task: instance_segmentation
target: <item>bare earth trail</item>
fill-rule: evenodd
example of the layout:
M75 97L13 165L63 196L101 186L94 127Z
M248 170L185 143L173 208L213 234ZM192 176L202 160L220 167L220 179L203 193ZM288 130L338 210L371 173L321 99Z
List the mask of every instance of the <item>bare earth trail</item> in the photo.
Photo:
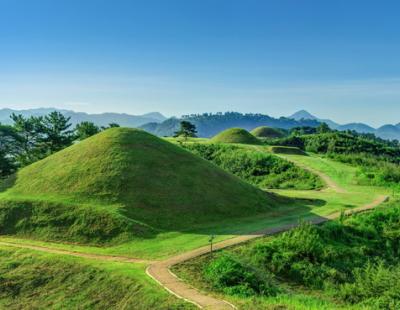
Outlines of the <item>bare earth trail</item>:
M203 309L213 309L217 310L230 309L236 309L236 307L228 302L203 293L188 284L184 282L171 272L170 268L175 265L208 253L210 249L208 245L161 261L151 261L120 256L112 256L92 254L65 250L56 249L48 247L0 241L0 245L10 246L40 251L49 253L66 255L106 261L112 261L130 263L144 263L149 265L146 271L148 275L152 278L168 291L172 294ZM214 250L218 250L243 243L253 239L275 234L289 230L299 225L297 222L262 230L249 234L239 236L219 242L213 246ZM345 214L349 215L370 210L387 201L389 197L384 195L380 195L372 202L361 207L346 211ZM338 186L330 177L319 171L303 165L299 166L316 174L323 179L328 188L343 194L345 190ZM314 224L320 224L327 221L335 219L341 216L341 212L337 212L323 217L316 216L307 220Z
M341 187L327 175L324 173L318 170L291 159L282 156L282 158L295 164L295 165L316 175L322 179L326 186L325 190L326 189L331 189L336 192L339 193L346 193L346 190Z

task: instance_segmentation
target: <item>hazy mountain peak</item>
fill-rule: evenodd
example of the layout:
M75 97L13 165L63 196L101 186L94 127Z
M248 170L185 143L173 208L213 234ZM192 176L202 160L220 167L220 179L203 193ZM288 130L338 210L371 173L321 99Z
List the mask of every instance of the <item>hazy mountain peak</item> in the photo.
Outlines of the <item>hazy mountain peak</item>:
M307 111L305 110L301 110L297 112L290 116L289 117L289 118L297 120L305 119L314 120L318 119L318 118Z
M147 113L140 116L145 117L146 117L155 119L160 121L160 122L165 120L167 119L164 115L159 112L149 112L151 113Z

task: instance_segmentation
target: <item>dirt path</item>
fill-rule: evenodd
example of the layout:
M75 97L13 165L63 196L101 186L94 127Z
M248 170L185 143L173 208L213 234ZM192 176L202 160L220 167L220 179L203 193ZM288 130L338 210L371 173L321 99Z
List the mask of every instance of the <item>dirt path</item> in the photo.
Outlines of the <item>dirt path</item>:
M200 308L207 309L236 309L233 305L225 301L217 299L211 296L205 294L185 283L171 272L170 268L175 265L205 254L209 253L210 249L208 245L170 258L166 260L153 263L148 267L147 272L150 276L166 289L170 292L178 297L195 304ZM214 249L217 250L240 244L253 239L282 232L298 226L298 223L293 223L259 231L252 234L240 236L220 242L214 245ZM388 196L383 195L378 197L371 203L355 209L346 211L345 214L349 215L369 210L388 200ZM340 217L341 212L337 212L324 217L316 217L309 220L314 224L319 224Z
M329 188L338 193L346 193L346 190L341 187L334 181L333 181L331 177L320 171L310 167L291 159L282 156L282 158L286 160L291 162L299 167L312 173L320 177L326 185L328 189Z
M64 250L41 246L0 241L0 245L30 249L49 253L66 255L106 261L112 261L130 263L145 263L150 264L146 270L147 274L172 294L203 309L213 309L217 310L236 309L235 306L226 301L221 300L201 292L188 284L184 282L171 272L170 268L175 265L205 254L209 253L210 249L208 245L161 261L151 261L120 256L112 256L92 254ZM282 232L298 226L298 223L293 223L266 229L251 234L238 236L215 244L213 248L218 250L243 243L253 239ZM388 196L381 195L372 202L361 207L346 211L345 214L349 215L366 211L376 207L387 200ZM341 212L337 212L324 217L317 217L309 219L312 224L319 224L340 217Z
M121 256L113 256L105 255L91 254L73 251L58 249L53 248L49 247L25 244L22 244L5 241L0 241L0 245L9 246L40 251L55 254L67 255L72 256L98 260L107 261L111 261L129 263L143 263L145 264L154 263L154 261L132 258Z

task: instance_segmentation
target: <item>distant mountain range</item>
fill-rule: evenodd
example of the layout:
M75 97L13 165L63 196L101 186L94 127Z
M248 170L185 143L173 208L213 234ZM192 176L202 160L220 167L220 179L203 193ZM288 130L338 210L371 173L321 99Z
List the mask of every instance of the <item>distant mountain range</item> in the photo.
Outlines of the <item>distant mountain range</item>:
M235 112L217 113L208 113L182 116L181 118L167 118L159 112L154 112L141 115L133 115L121 113L111 113L91 114L69 110L53 108L42 108L22 110L16 110L5 108L0 110L0 123L5 124L12 124L10 117L12 113L25 115L25 117L34 116L42 116L54 111L58 111L71 118L71 123L74 125L83 121L90 121L99 126L106 126L110 123L114 122L124 127L138 127L159 136L171 136L178 130L181 119L187 120L196 125L199 137L211 137L223 130L234 127L239 127L247 130L251 130L259 126L268 126L278 128L288 129L300 126L309 126L313 127L318 126L321 122L325 122L333 129L344 131L347 130L353 130L360 133L372 133L381 138L391 140L395 139L400 140L400 124L394 125L385 125L376 129L364 123L358 123L340 124L329 119L322 119L304 110L299 111L288 117L274 118L267 115L259 114L244 114Z
M117 123L121 126L126 127L138 127L147 123L159 123L165 121L166 117L157 112L148 113L143 115L134 115L115 113L90 114L82 112L76 112L69 110L65 110L53 108L42 108L22 110L15 110L5 108L7 109L0 109L0 123L5 124L12 124L10 117L11 113L20 114L26 117L35 116L42 116L54 111L58 111L71 118L71 123L74 125L83 121L89 121L94 123L99 126L106 126L110 123Z
M243 128L247 130L251 130L260 126L266 126L278 128L288 129L301 126L308 126L315 127L321 124L316 120L306 119L296 120L283 117L279 118L274 118L267 115L259 114L245 114L234 112L228 112L224 113L215 113L217 114L208 113L182 116L182 118L170 118L161 123L150 123L139 127L149 132L159 136L171 136L178 130L181 120L186 120L194 124L197 129L199 137L211 137L226 129L236 127Z
M315 116L304 110L301 110L288 117L289 118L299 121L302 120L312 120L320 122L324 122L329 125L330 128L342 131L349 130L353 130L360 133L371 133L383 139L393 140L395 139L400 140L400 124L394 125L385 125L378 128L374 128L366 124L362 123L350 123L341 125L331 120L327 119L322 119Z

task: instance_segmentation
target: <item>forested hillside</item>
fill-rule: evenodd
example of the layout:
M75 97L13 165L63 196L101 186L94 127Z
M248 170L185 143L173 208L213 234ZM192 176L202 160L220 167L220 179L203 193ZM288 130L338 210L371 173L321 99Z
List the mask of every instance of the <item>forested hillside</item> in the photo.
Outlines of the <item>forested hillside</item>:
M141 128L151 133L161 136L172 136L179 128L180 121L185 120L190 122L196 126L199 137L211 137L228 128L239 127L250 131L259 126L267 126L277 128L289 129L294 127L305 126L315 127L319 125L319 122L315 120L297 120L282 117L280 118L274 118L267 115L259 114L245 114L234 112L227 112L225 113L218 113L214 114L210 113L188 115L184 115L182 119L174 118L169 119L159 124L154 123L146 124L140 127Z

